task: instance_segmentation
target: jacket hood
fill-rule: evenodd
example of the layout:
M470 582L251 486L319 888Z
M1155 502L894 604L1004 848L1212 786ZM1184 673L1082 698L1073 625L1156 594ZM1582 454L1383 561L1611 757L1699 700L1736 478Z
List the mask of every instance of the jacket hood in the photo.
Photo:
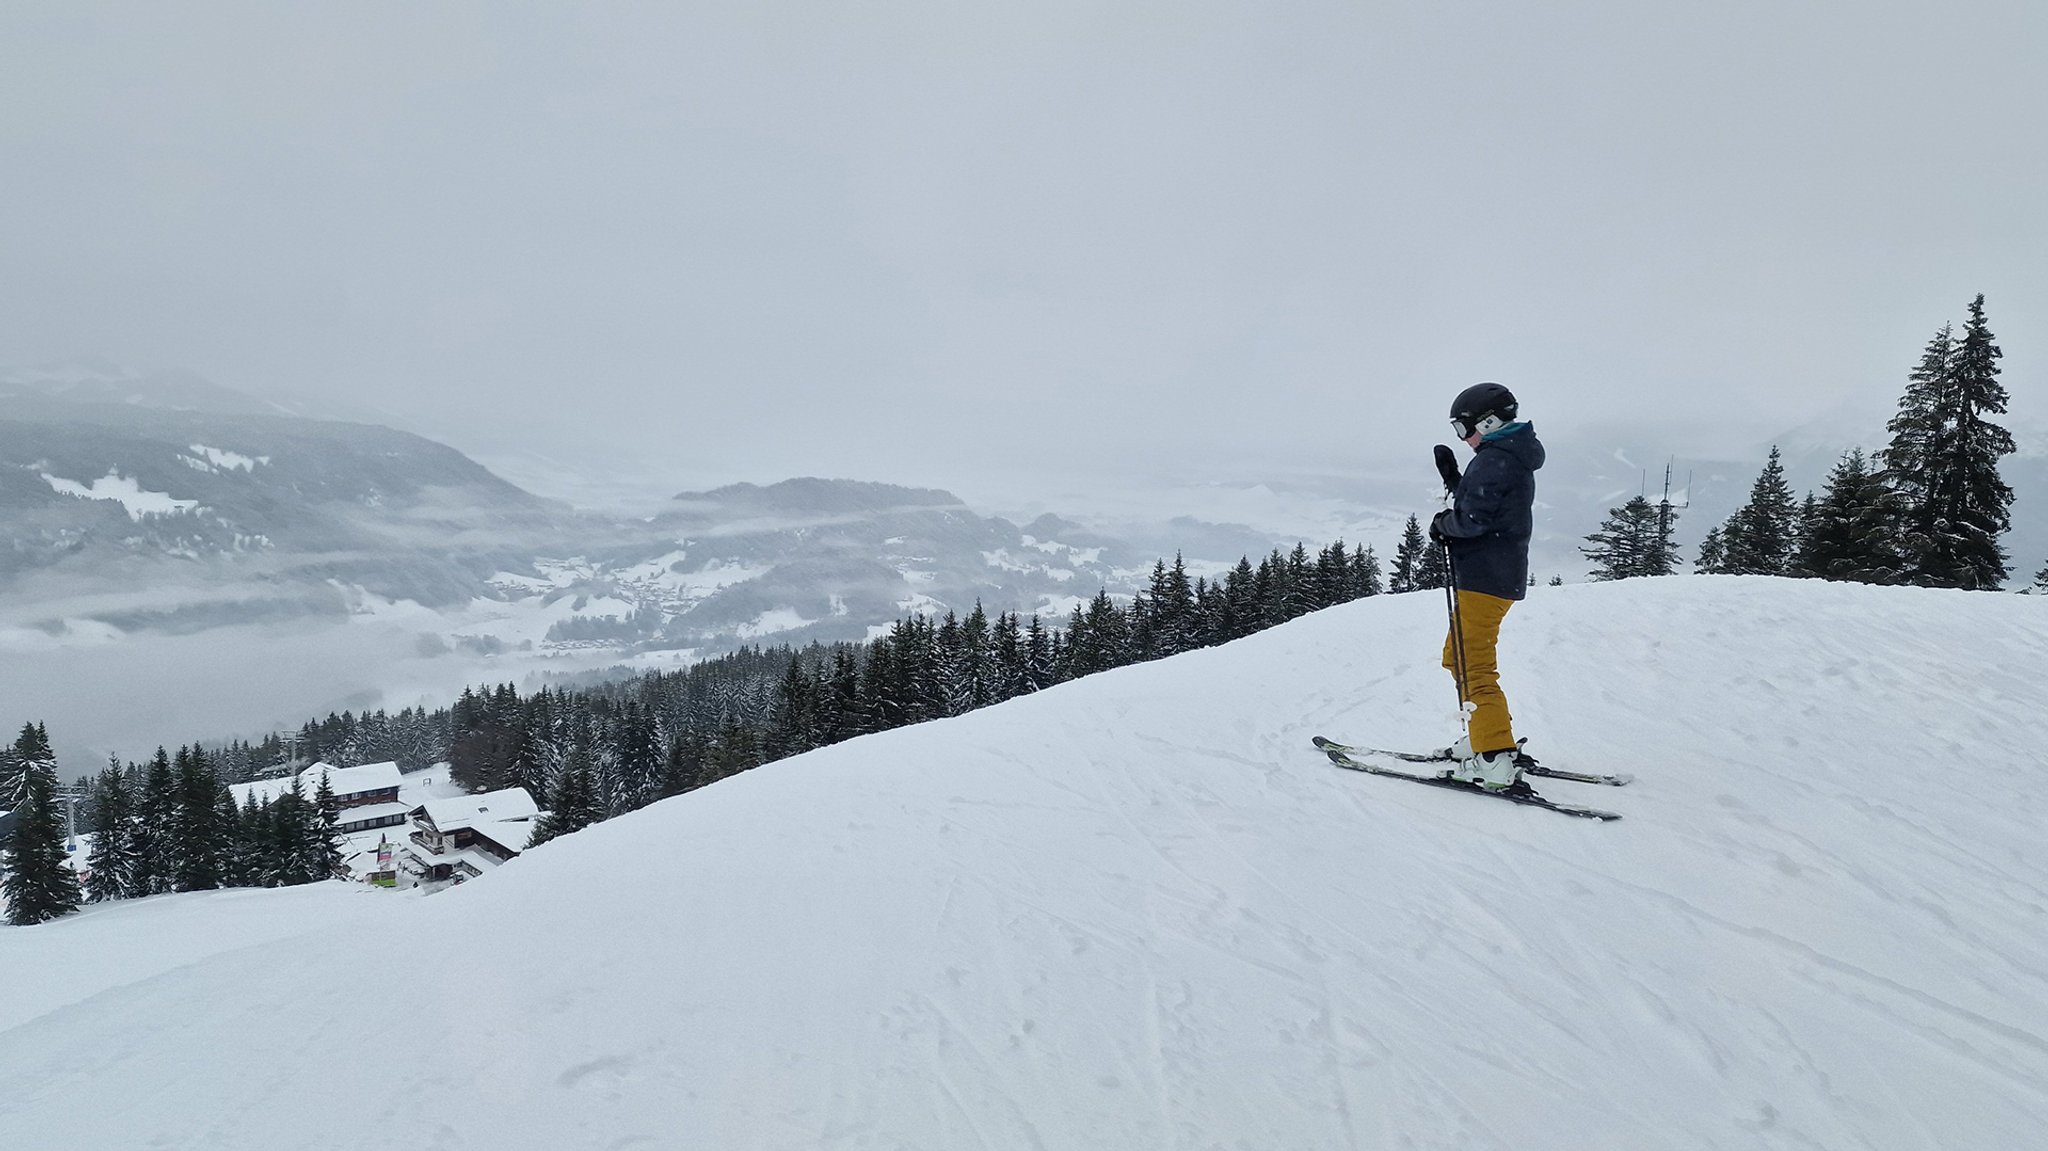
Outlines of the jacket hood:
M1542 467L1546 459L1546 452L1531 423L1519 423L1501 431L1482 441L1480 450L1499 450L1509 452L1529 470L1534 471Z

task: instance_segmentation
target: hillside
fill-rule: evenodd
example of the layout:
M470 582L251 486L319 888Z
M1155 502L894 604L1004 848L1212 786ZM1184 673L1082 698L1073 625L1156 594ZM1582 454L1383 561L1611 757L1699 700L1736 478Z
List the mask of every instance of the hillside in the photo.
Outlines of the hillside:
M101 908L46 927L0 931L0 985L38 992L60 945L127 956L0 1031L0 1124L10 1147L417 1148L1479 1148L1521 1151L1675 1148L2022 1148L2048 1129L2048 805L2037 724L2048 680L2048 600L1756 579L1676 578L1540 590L1510 618L1502 659L1532 750L1561 764L1635 771L1627 790L1544 786L1626 812L1608 825L1333 770L1306 748L1317 731L1418 747L1448 739L1451 691L1435 662L1443 604L1431 595L1368 598L1226 646L1084 680L963 718L891 732L784 761L556 842L463 889L349 914L345 925L247 946L231 931L211 958L151 956L165 901ZM185 941L219 904L175 896Z

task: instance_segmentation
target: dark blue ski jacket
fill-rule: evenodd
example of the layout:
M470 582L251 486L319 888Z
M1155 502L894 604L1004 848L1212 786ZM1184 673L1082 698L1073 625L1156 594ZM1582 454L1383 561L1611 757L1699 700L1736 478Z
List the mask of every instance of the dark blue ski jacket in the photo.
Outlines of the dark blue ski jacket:
M1525 597L1528 582L1529 546L1533 530L1534 474L1545 462L1546 452L1530 424L1521 423L1483 439L1457 485L1451 509L1439 517L1436 527L1448 540L1457 588L1517 601Z

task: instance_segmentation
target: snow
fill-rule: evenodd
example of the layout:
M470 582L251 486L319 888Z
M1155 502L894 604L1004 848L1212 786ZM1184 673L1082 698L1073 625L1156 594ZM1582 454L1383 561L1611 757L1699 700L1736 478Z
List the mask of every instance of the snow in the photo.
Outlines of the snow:
M86 499L115 501L121 503L132 521L138 522L146 516L162 516L186 513L199 506L198 501L178 499L168 494L143 490L136 479L119 475L116 470L87 485L43 472L40 477L56 492Z
M734 633L742 639L755 639L808 626L818 621L807 619L793 607L766 610L752 620L737 627Z
M949 609L945 603L925 593L914 593L895 602L898 609L908 614L923 614L936 617L941 616ZM889 633L893 629L892 625L871 625L868 634L870 639Z
M1625 812L1610 825L1333 770L1307 747L1315 732L1421 747L1446 743L1452 719L1436 595L1386 596L1339 607L1225 647L1094 677L969 716L865 738L757 770L562 839L431 900L360 891L352 900L274 891L160 898L1 935L0 1125L12 1146L433 1147L1010 1148L1463 1148L1540 1151L1676 1148L2021 1148L2048 1129L2048 804L2036 730L2048 693L2048 599L1742 578L1684 577L1538 590L1507 619L1502 670L1533 752L1569 766L1635 771L1629 789L1543 788ZM372 1056L406 1036L437 1056L406 1068Z
M269 465L271 456L251 457L230 451L194 443L188 447L197 457L183 457L187 463L201 470L224 472L236 470L251 472L259 465Z
M340 809L337 814L337 825L344 826L376 820L408 816L417 804L395 801L385 803L359 805ZM389 825L401 831L405 830L402 823L397 825Z
M429 800L420 805L436 828L444 834L466 826L486 829L493 824L506 821L531 820L540 813L530 794L524 788L514 787L481 794ZM523 848L523 842L515 846Z
M390 919L409 899L338 881L288 888L196 892L86 907L78 914L31 929L0 929L0 961L9 975L9 995L0 996L0 1061L11 1063L22 1054L17 1045L22 1027L35 1021L74 1015L80 1004L114 995L208 958L262 944L320 934L345 933ZM18 1143L10 1133L9 1147L81 1146L53 1135Z
M367 792L401 787L403 781L397 763L386 762L343 768L316 762L296 775L304 797L310 799L315 796L324 774L335 796L342 797ZM253 796L258 805L271 803L291 789L292 777L284 777L228 785L238 806L246 803Z

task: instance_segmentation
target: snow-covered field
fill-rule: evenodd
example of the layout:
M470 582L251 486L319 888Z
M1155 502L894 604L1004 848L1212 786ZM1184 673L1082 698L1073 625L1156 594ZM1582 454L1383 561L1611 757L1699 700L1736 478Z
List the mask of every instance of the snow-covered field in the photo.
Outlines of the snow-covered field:
M1093 678L971 716L873 737L774 765L545 846L477 882L425 900L343 890L169 897L0 934L0 986L50 1003L3 1018L0 1123L8 1147L413 1148L1476 1148L1524 1151L1678 1148L2030 1148L2048 1128L2048 781L2038 724L2048 702L2048 599L1721 577L1541 589L1508 618L1503 667L1530 749L1563 765L1635 771L1630 788L1543 787L1625 812L1611 825L1333 770L1307 747L1316 732L1423 747L1449 740L1453 695L1436 661L1443 603L1433 595L1382 597L1327 611L1234 645ZM247 910L275 905L277 933L251 935ZM133 961L168 938L195 950Z

